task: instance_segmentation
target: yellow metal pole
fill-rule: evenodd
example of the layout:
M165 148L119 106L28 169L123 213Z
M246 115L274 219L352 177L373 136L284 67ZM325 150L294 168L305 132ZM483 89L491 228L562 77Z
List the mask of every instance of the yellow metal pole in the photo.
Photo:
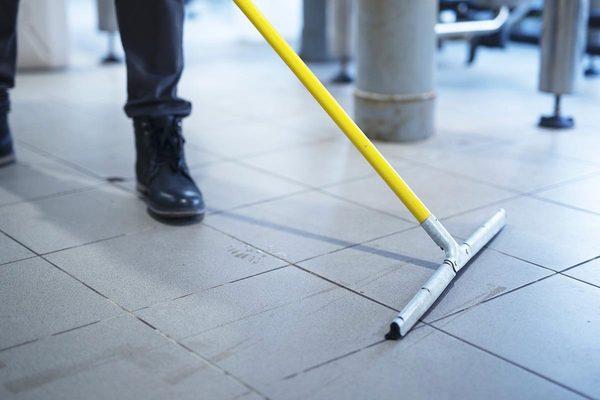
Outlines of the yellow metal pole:
M251 0L234 0L235 3L308 90L370 164L420 223L424 222L431 214L429 210L383 156L320 81L254 4Z

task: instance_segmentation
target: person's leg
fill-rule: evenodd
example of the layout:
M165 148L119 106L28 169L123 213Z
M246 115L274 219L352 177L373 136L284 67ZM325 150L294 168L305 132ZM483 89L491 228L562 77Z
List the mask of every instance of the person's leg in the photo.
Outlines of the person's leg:
M154 117L174 115L185 117L191 113L191 103L182 99L177 96L177 86L183 70L184 63L182 42L183 38L184 0L116 0L117 15L122 42L126 56L128 87L128 99L124 110L129 117Z
M184 13L184 0L116 0L117 16L126 59L128 84L128 97L125 112L134 122L137 155L136 172L139 191L146 196L149 211L161 217L173 218L202 216L205 209L202 195L189 173L183 150L184 142L180 120L191 113L191 104L177 96L177 86L183 70L183 49L182 44Z
M16 61L16 21L18 6L18 0L0 0L0 166L8 164L14 161L14 155L11 136L8 124L7 116L10 106L8 90L14 86L15 69Z

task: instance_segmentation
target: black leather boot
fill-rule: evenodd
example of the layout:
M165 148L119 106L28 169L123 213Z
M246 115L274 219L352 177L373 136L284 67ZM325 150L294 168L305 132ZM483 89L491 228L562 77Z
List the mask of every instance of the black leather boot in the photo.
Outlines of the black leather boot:
M205 207L202 195L189 173L184 154L184 145L185 141L183 137L180 118L171 116L155 118L135 118L134 123L136 142L137 158L136 162L137 188L146 198L149 212L163 218L197 218L204 215Z
M12 140L7 118L8 110L4 111L0 110L0 167L10 164L15 162L15 157Z

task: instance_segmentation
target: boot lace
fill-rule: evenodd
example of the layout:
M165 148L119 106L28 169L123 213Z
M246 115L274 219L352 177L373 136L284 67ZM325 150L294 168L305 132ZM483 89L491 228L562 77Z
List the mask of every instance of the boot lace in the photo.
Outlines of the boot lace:
M184 149L185 140L182 133L181 120L175 120L172 124L168 124L164 126L153 127L154 132L152 136L156 141L156 156L154 159L151 176L155 176L163 165L168 166L173 172L178 173L190 178L189 171L185 160Z

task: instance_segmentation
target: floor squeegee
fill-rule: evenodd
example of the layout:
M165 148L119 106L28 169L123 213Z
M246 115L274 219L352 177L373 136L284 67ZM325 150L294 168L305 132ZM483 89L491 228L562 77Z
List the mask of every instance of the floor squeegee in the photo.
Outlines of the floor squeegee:
M465 241L459 244L430 211L389 163L298 55L254 4L252 0L233 0L236 4L312 95L374 169L412 214L431 238L445 252L445 260L405 307L391 324L387 339L397 340L406 335L448 286L457 274L506 224L506 213L504 209L499 210L485 224L480 227Z

